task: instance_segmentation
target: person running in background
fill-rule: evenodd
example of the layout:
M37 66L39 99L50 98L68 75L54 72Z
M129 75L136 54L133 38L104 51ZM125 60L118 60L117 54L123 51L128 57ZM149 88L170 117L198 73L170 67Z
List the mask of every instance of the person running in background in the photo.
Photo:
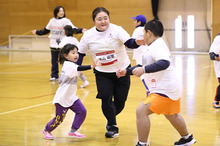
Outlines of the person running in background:
M73 36L74 31L71 25L66 25L64 28L65 33L65 37L60 41L62 42L58 42L59 46L59 48L63 48L66 44L73 44L77 46L78 48L79 44L79 41L74 37ZM83 73L84 72L79 72L79 76L83 82L83 83L84 84L79 87L84 88L89 85L89 83L86 79L86 78Z
M96 65L94 61L92 65L82 66L80 66L76 64L77 61L79 56L78 54L78 50L77 46L70 44L66 44L61 50L59 56L59 61L62 66L59 82L59 87L57 90L53 100L53 104L55 104L56 112L56 116L50 121L47 124L43 130L42 133L45 139L54 139L53 135L51 133L54 129L62 123L65 117L67 112L69 109L73 111L75 113L75 117L70 131L67 135L71 137L81 138L86 136L84 135L79 133L78 130L84 121L86 116L87 111L86 109L80 100L76 95L77 89L78 71L82 71L92 69L97 66Z
M57 6L54 10L54 18L51 18L49 22L45 28L41 30L33 30L32 33L34 34L41 35L45 35L49 33L51 34L49 35L50 41L51 59L51 65L52 63L51 70L51 76L50 81L54 81L58 80L59 76L58 57L60 49L59 50L57 40L62 40L65 35L64 35L63 31L63 27L67 25L70 25L74 28L74 32L77 33L81 33L85 31L86 31L86 29L76 28L69 19L66 18L65 11L64 7L60 6Z
M79 64L81 64L85 55L88 51L92 54L93 60L98 60L101 66L97 66L94 70L95 75L98 94L97 94L96 98L101 99L101 108L104 115L107 121L105 137L112 138L119 135L119 129L116 120L116 116L124 109L128 94L130 86L130 77L126 76L121 78L117 78L116 73L117 69L121 67L126 68L130 66L130 61L126 51L125 45L129 48L136 48L140 45L144 44L144 40L132 39L128 33L120 26L110 23L109 11L103 7L98 7L93 10L92 15L93 22L95 26L90 29L84 33L80 41L79 50Z
M144 40L148 46L142 57L142 66L138 65L125 69L118 69L117 74L118 78L125 76L134 74L139 77L145 73L145 80L150 90L150 93L148 97L144 99L145 100L138 105L136 112L136 121L138 136L138 142L136 146L148 146L148 139L151 125L149 116L154 113L159 114L163 114L172 125L178 132L182 138L173 144L176 146L188 146L195 143L196 141L193 137L193 135L188 132L186 124L183 118L180 113L180 105L182 90L181 84L176 72L173 61L171 59L171 55L169 49L164 41L162 37L164 31L163 26L161 22L157 20L153 20L148 22L145 26L144 31Z
M210 48L209 55L210 55L210 59L213 60L214 64L214 66L216 77L219 83L218 87L217 85L216 93L214 98L213 107L216 108L220 108L219 101L220 103L220 59L219 55L220 51L220 34L218 34L214 39L214 40Z
M147 21L145 16L140 14L135 17L131 17L133 20L134 18L134 23L135 29L132 35L132 38L143 38L144 30L144 25L145 25ZM133 56L132 60L133 58L136 62L136 65L140 64L141 66L142 64L142 56L144 52L146 45L142 45L137 48L138 49L133 49ZM144 80L144 76L143 74L140 78L144 85L147 90L147 97L149 93L150 92Z

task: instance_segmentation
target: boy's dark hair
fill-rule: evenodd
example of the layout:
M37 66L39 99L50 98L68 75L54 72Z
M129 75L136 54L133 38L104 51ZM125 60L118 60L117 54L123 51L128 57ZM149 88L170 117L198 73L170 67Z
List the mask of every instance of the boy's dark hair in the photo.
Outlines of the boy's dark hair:
M78 47L72 44L67 44L60 50L59 57L59 61L61 65L62 63L63 65L64 61L68 61L64 56L64 55L68 55L68 54L70 51L75 49L75 47L78 51Z
M67 24L64 28L66 36L73 36L74 31L73 30L72 26L68 25Z
M66 17L65 12L65 10L63 6L57 6L54 10L54 17L57 18L57 15L61 7L62 9L63 7L64 12L64 16L62 17Z
M92 13L92 17L93 21L95 21L95 17L96 17L98 13L103 12L105 12L110 18L109 14L110 15L108 10L106 8L102 7L98 7L94 9Z
M158 37L162 37L164 31L163 24L158 20L152 20L146 23L144 28L146 32L149 30L157 37L160 36Z

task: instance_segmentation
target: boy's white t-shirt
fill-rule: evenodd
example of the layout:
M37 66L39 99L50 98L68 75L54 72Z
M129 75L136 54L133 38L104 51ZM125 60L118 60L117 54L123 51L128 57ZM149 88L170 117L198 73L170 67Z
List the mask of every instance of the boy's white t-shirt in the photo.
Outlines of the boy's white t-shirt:
M210 51L208 52L214 52L216 54L220 54L220 35L217 35L214 40L210 48ZM212 62L214 62L214 66L215 72L217 78L220 77L220 62L215 60Z
M77 69L78 65L72 62L68 61L64 61L61 71L60 76L59 82L59 86L57 90L53 100L53 104L58 103L62 106L65 107L69 107L73 105L73 104L78 98L76 95L77 87L78 73Z
M115 72L120 68L127 68L130 63L130 61L125 48L124 44L129 38L130 40L130 35L120 26L115 25L110 23L108 29L102 32L98 31L97 31L96 27L94 27L85 32L80 41L79 48L79 53L81 53L85 54L89 50L92 55L94 60L98 60L101 66L97 66L95 69L101 72Z
M148 46L146 45L140 45L142 46L137 47L139 48L133 49L133 58L131 58L136 60L136 64L140 64L141 66L142 62L142 56L144 52L146 47ZM144 28L143 26L138 26L140 27L137 27L134 31L132 35L132 38L142 38L143 40Z
M145 73L145 81L151 93L159 93L167 95L170 99L174 100L178 100L181 96L182 92L182 88L180 80L177 75L171 56L169 49L162 38L157 38L152 44L148 46L144 54L142 59L143 67L150 64L154 63L159 60L166 60L170 61L170 65L166 70L160 71L153 73Z
M64 33L64 29L63 28L67 25L69 25L73 27L71 28L76 28L72 23L70 20L71 19L63 18L61 19L51 18L49 22L46 27L46 29L50 30L50 36L49 34L50 42L50 47L54 48L58 48L58 42L57 44L56 39L58 39L62 40L65 35Z
M79 42L75 37L69 36L65 36L59 44L59 48L63 48L66 44L72 44L77 46L78 47L79 46Z

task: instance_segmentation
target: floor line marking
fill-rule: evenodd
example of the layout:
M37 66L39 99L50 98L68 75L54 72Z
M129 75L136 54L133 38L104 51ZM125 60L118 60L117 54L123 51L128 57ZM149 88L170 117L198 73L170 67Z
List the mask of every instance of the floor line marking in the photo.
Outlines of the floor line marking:
M51 103L53 102L50 102L52 101L40 104L35 105L22 108L14 110L13 110L6 112L0 113L0 115L3 115L15 112L23 110L32 108L44 105Z

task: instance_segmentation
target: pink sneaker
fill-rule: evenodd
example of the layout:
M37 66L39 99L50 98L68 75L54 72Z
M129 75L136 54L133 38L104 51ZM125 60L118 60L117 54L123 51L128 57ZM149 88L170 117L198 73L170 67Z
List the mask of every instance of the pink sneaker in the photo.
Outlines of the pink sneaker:
M45 139L52 139L50 140L54 139L54 138L50 132L46 131L43 130L42 133Z
M69 132L68 135L70 137L82 138L86 136L82 134L81 134L78 132Z

